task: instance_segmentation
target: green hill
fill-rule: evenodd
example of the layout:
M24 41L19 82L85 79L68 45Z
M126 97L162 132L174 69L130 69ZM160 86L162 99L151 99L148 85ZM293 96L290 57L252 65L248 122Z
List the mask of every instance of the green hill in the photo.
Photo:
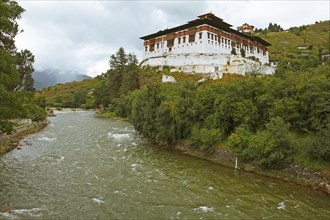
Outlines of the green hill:
M95 79L87 79L79 82L71 82L63 84L59 84L54 86L50 86L43 89L39 92L35 92L35 98L39 103L43 101L45 106L62 107L72 107L93 108L93 101L92 92L95 85L96 81Z
M256 34L273 45L269 48L270 60L278 60L282 56L286 56L290 53L298 54L303 55L307 55L311 54L318 55L320 48L322 53L330 52L330 43L329 39L330 35L330 21L325 21L310 25L305 25L298 27L293 27L285 31L281 32L269 32L265 34ZM298 46L306 46L306 49L298 49Z

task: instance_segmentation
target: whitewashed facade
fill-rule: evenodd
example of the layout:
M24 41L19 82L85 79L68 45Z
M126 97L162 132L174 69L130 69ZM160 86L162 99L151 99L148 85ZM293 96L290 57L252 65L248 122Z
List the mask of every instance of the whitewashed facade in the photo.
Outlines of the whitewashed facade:
M230 28L231 25L226 23L221 19L210 13L203 15L199 16L199 19L192 21L187 24L155 33L141 38L144 40L144 48L142 65L157 66L161 67L166 66L170 66L175 68L179 71L185 72L219 74L226 73L232 69L231 65L236 66L234 61L238 62L243 65L246 63L254 63L258 66L259 62L255 62L250 59L245 59L240 55L243 48L245 52L245 57L254 57L254 59L259 60L261 64L265 64L269 63L268 52L267 48L270 44L257 37L244 34ZM246 74L240 70L239 74ZM233 56L233 50L237 54Z

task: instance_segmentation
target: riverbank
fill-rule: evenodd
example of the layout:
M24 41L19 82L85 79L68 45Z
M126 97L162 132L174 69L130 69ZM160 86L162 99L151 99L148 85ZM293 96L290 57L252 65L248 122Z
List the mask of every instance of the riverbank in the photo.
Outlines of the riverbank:
M55 108L51 109L53 110L53 116L57 116L55 115L65 113L80 112L93 111L97 111L92 109L88 109L72 108L62 108L59 110Z
M245 172L254 173L254 174L276 179L287 182L295 183L296 184L326 193L328 195L330 195L330 176L328 170L321 171L308 168L293 164L283 169L279 170L263 169L254 165L250 163L245 163L238 161L238 166L237 170ZM210 161L219 165L235 169L236 157L232 153L227 151L217 150L214 154L210 155L206 155L202 152L189 148L189 145L185 143L182 143L174 149L184 154L204 159Z
M295 164L292 164L287 167L283 169L278 170L270 169L265 169L261 168L254 164L250 163L245 163L241 161L238 161L238 168L237 170L271 178L300 185L314 190L321 191L330 196L330 168L328 169L318 170L310 168ZM210 161L219 165L235 169L235 165L236 159L235 155L229 150L223 150L217 149L213 155L207 155L203 152L193 149L187 142L183 140L177 145L174 149L179 152L187 155L204 159ZM108 118L116 120L128 120L127 118L123 118L117 117L110 113L96 114L96 117ZM161 146L166 148L168 147L163 145Z
M107 118L116 120L129 121L129 119L127 118L115 116L113 113L107 112L99 113L101 112L95 112L97 113L93 116L100 118Z
M16 148L20 149L19 142L22 139L27 135L38 132L39 131L45 127L49 122L47 119L42 121L37 122L33 122L30 124L23 125L16 128L14 133L9 135L1 135L0 138L0 155L8 152Z

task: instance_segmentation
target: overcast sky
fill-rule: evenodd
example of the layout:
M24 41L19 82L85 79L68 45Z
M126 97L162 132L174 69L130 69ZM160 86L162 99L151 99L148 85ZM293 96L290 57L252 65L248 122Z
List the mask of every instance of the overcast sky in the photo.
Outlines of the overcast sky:
M284 29L294 26L300 26L306 24L311 24L321 20L329 20L330 0L320 1L299 1L295 0L287 1L260 1L195 1L90 1L75 1L23 0L17 2L26 10L19 22L20 26L24 31L16 37L16 43L19 49L28 49L36 56L35 69L40 70L50 68L75 71L92 76L96 76L107 70L109 57L121 47L128 53L135 53L141 62L143 43L140 37L165 29L181 25L195 19L199 15L210 12L221 18L235 28L246 22L258 28L266 28L270 22L280 24Z

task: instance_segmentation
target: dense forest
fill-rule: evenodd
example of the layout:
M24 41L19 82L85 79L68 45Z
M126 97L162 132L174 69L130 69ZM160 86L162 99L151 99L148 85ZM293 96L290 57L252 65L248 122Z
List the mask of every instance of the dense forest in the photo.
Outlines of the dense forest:
M33 86L34 82L32 76L33 71L34 55L28 50L24 50L18 51L16 47L14 38L20 32L17 22L24 10L23 8L18 5L16 1L2 0L0 3L0 104L1 108L0 115L0 134L7 133L11 133L14 129L14 125L11 120L15 118L30 118L37 121L45 119L46 115L45 110L33 103L33 99L35 90Z

